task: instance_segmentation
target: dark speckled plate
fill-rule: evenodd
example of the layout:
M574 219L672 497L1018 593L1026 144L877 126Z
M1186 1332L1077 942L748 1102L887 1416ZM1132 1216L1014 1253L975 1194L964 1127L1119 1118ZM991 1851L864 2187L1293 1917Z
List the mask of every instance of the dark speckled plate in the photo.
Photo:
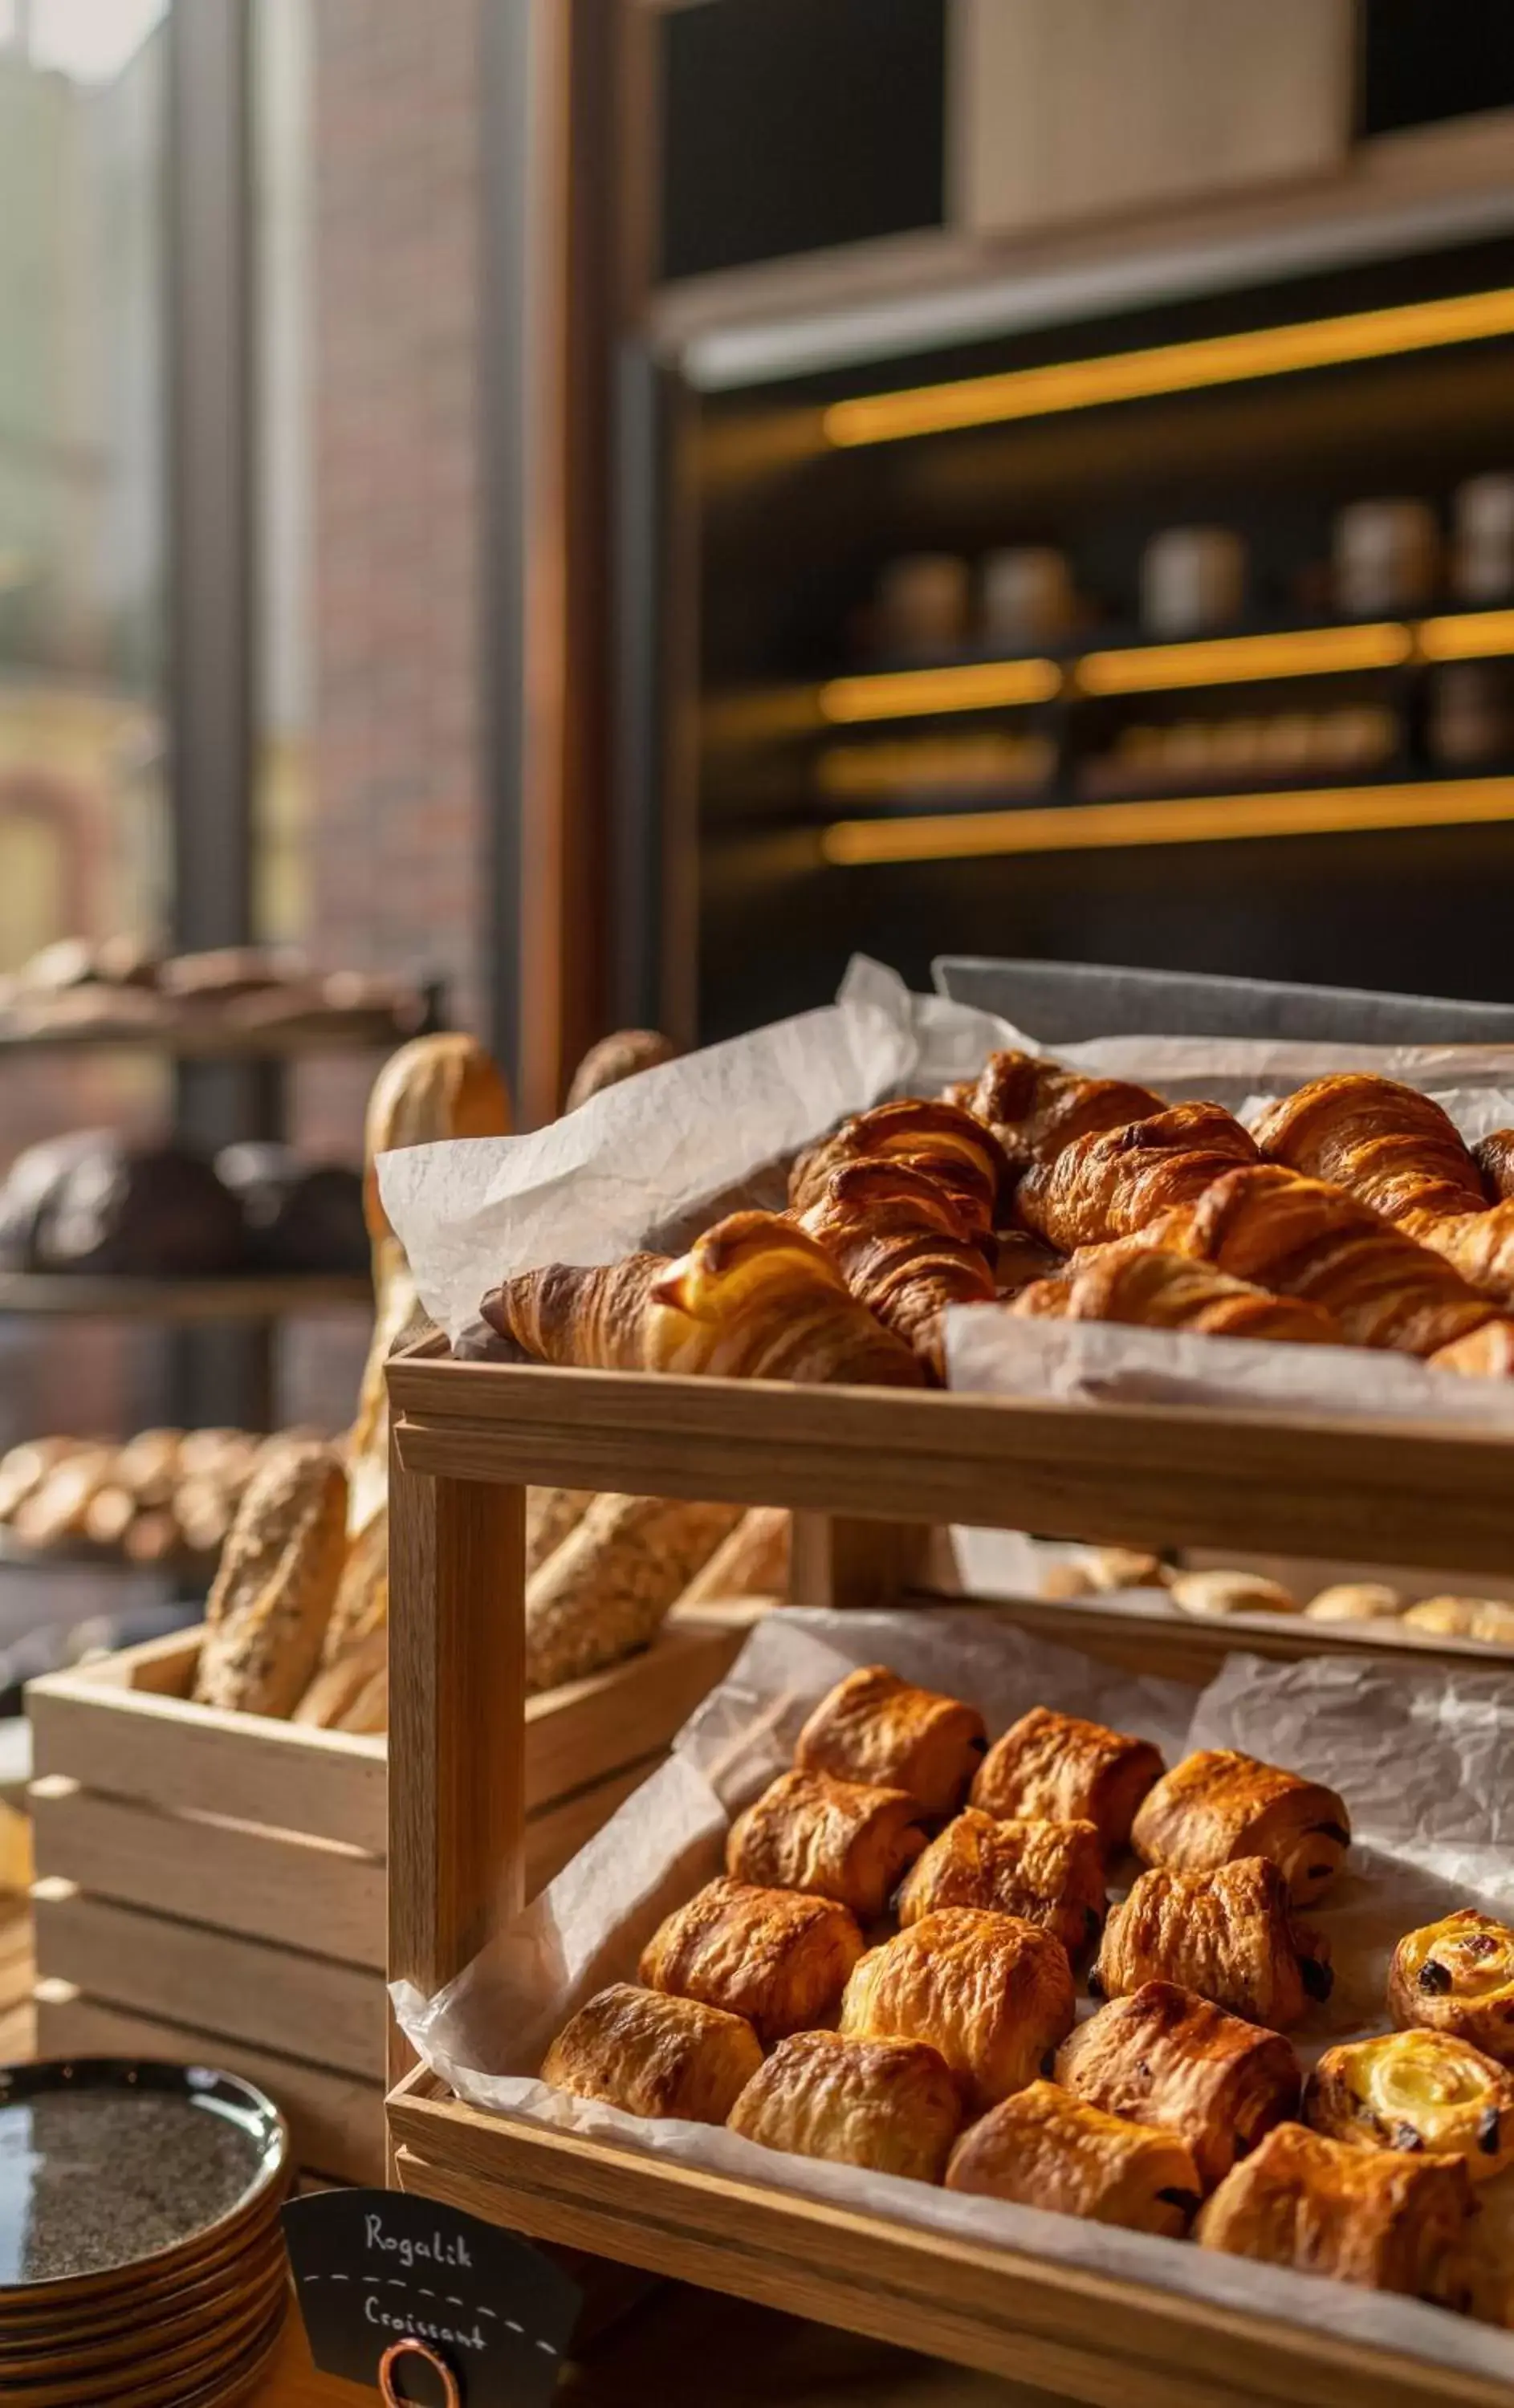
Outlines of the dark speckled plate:
M0 2332L13 2315L137 2285L142 2276L179 2272L191 2281L196 2260L217 2255L272 2216L288 2178L289 2137L283 2120L267 2098L247 2082L206 2069L125 2060L84 2059L0 2069Z

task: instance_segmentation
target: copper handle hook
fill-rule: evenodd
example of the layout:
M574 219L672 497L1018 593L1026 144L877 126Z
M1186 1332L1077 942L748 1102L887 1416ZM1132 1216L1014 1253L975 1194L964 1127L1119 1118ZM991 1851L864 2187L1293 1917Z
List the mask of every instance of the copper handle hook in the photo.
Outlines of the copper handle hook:
M408 2396L395 2386L395 2369L404 2358L419 2358L440 2374L443 2386L444 2408L462 2408L462 2395L455 2376L444 2358L418 2338L407 2335L385 2349L379 2367L379 2387L387 2408L415 2408Z

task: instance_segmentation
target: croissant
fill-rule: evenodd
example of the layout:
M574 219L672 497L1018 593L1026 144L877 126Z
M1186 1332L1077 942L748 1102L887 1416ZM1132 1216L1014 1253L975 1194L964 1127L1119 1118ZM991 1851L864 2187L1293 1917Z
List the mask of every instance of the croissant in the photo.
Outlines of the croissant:
M1400 2028L1420 2027L1447 2033L1473 2044L1501 2064L1514 2066L1514 1929L1478 1910L1464 1909L1403 1936L1394 1951L1388 1978L1387 2003L1393 2024Z
M965 1211L948 1188L909 1162L862 1157L833 1170L817 1198L800 1215L800 1226L827 1251L852 1294L916 1353L939 1382L944 1375L941 1315L948 1305L993 1302L996 1293L995 1274Z
M1472 1148L1473 1157L1485 1188L1495 1202L1514 1199L1514 1129L1505 1129L1490 1134Z
M1054 1934L1074 1964L1089 1952L1102 1928L1105 1908L1103 1847L1097 1828L1090 1822L1060 1822L1043 1819L1001 1820L971 1808L959 1814L925 1850L905 1879L898 1899L899 1920L906 1928L940 1908L973 1908L1018 1916Z
M1210 1185L1190 1209L1174 1215L1147 1238L1263 1286L1319 1306L1334 1314L1350 1342L1432 1357L1500 1319L1494 1307L1469 1286L1451 1263L1412 1240L1339 1189L1270 1163L1233 1170Z
M986 1727L978 1712L958 1700L910 1685L884 1666L870 1666L851 1672L819 1701L800 1731L794 1759L799 1770L829 1773L837 1779L906 1790L926 1817L949 1815L960 1803L987 1746Z
M1074 1138L1048 1159L1031 1165L1016 1190L1016 1212L1022 1224L1063 1253L1146 1232L1162 1214L1191 1206L1225 1173L1261 1160L1255 1141L1232 1113L1217 1104L1194 1102L1159 1110L1146 1117Z
M1113 1731L1098 1724L1039 1706L1029 1711L990 1748L973 1784L972 1805L999 1819L1038 1817L1065 1822L1089 1821L1096 1826L1105 1853L1117 1853L1128 1843L1137 1806L1164 1770L1161 1754L1150 1742Z
M1401 2293L1458 2308L1467 2303L1467 2280L1461 2262L1474 2197L1464 2162L1452 2157L1417 2157L1355 2149L1288 2122L1271 2131L1254 2153L1230 2173L1201 2212L1195 2236L1202 2246L1375 2289Z
M483 1297L483 1320L538 1361L586 1368L889 1385L919 1385L922 1370L909 1349L850 1295L829 1255L807 1233L781 1215L743 1211L720 1221L677 1260L643 1254L596 1268L558 1265L511 1278Z
M1402 2029L1327 2050L1308 2078L1304 2096L1304 2121L1316 2130L1354 2145L1461 2157L1475 2183L1493 2177L1514 2161L1514 2075L1478 2048L1449 2033L1420 2029Z
M1193 1991L1247 2021L1282 2032L1302 2020L1309 2000L1328 1998L1331 1985L1328 1945L1321 1936L1293 1923L1283 1876L1271 1861L1254 1856L1225 1864L1213 1871L1149 1870L1140 1875L1124 1901L1110 1911L1095 1971L1089 1980L1089 1994L1113 1998L1133 1992L1151 1980L1162 1980Z
M728 2114L729 2129L766 2147L931 2183L940 2183L964 2114L961 2087L935 2050L920 2042L851 2039L820 2029L786 2039L753 2075Z
M1128 1253L1111 1246L1094 1249L1077 1259L1065 1278L1039 1280L1019 1292L1011 1309L1017 1315L1118 1323L1232 1337L1313 1343L1343 1343L1345 1333L1319 1306L1276 1296L1203 1263L1157 1248Z
M782 1775L733 1824L728 1838L727 1868L734 1878L764 1887L793 1890L835 1899L865 1924L882 1916L903 1873L927 1843L916 1801L905 1790L837 1781L827 1773L798 1770Z
M1191 2150L1203 2189L1208 2192L1278 2123L1298 2113L1301 2073L1292 2047L1283 2035L1253 2026L1191 1991L1164 1981L1152 1981L1108 2004L1074 2029L1057 2053L1056 2078L1066 2089L1114 2114L1180 2134Z
M932 1178L959 1206L971 1230L990 1249L994 1231L1003 1218L1012 1182L1010 1167L996 1137L972 1112L945 1100L904 1099L881 1105L846 1121L839 1129L798 1158L789 1176L789 1210L801 1214L820 1201L834 1172L862 1159L903 1164Z
M722 1878L710 1883L663 1922L642 1955L639 1979L653 1989L699 2000L747 2018L765 2045L828 2019L863 1947L860 1930L846 1910L830 1900Z
M1198 2173L1191 2153L1180 2136L1115 2115L1044 2080L1038 2080L999 2103L963 2136L953 2150L945 2179L948 2189L1025 2204L1176 2239L1184 2234L1202 2200Z
M1190 1755L1149 1790L1133 1822L1132 1844L1143 1864L1190 1870L1208 1870L1238 1857L1267 1857L1279 1868L1294 1906L1314 1904L1339 1870L1350 1841L1348 1811L1337 1792L1233 1750L1207 1750Z
M592 1998L570 2020L550 2046L540 2074L544 2083L581 2098L601 2100L635 2115L723 2124L740 2094L762 2063L762 2052L752 2026L739 2015L693 2000L619 1983Z
M1364 1074L1339 1074L1314 1081L1271 1107L1257 1126L1258 1141L1268 1157L1304 1174L1336 1183L1413 1238L1449 1258L1475 1288L1503 1301L1514 1297L1514 1207L1491 1206L1483 1171L1446 1112L1432 1098L1403 1083Z
M1030 2083L1074 2023L1076 1998L1066 1953L1053 1936L1028 1922L1003 1914L958 1909L932 1912L861 1958L851 1974L843 1998L840 2028L848 2038L920 2040L934 2048L965 2085L969 2100L979 2112Z
M1163 1111L1163 1100L1149 1090L1123 1080L1089 1078L1057 1063L1005 1050L989 1056L976 1082L949 1092L995 1134L1014 1171L1023 1172L1032 1165L1048 1162L1075 1139L1118 1127Z

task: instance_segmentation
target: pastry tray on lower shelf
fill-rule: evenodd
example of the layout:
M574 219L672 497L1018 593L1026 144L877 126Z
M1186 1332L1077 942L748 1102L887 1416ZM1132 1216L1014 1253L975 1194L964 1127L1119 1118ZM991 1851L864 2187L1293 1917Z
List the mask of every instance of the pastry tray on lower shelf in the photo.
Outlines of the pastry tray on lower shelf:
M1514 1443L1478 1432L1181 1407L1107 1406L457 1363L432 1340L387 1367L398 1461L391 1494L391 1973L432 1996L469 1965L521 1892L523 1829L518 1786L500 1737L524 1712L520 1627L524 1591L522 1484L536 1483L786 1506L800 1512L794 1555L807 1600L860 1605L884 1601L917 1578L919 1526L943 1523L1043 1531L1085 1541L1342 1555L1489 1573L1514 1563ZM894 2222L558 2130L531 2129L457 2101L430 2073L411 2071L389 2097L396 2178L406 2187L525 2232L900 2343L1107 2408L1511 2408L1505 2382L1294 2326L1244 2305L1225 2306ZM1214 1670L1227 1642L1220 1629L1192 1633L1205 1658L1187 1677ZM1332 1646L1311 1624L1289 1641ZM1103 1634L1123 1649L1142 1632Z

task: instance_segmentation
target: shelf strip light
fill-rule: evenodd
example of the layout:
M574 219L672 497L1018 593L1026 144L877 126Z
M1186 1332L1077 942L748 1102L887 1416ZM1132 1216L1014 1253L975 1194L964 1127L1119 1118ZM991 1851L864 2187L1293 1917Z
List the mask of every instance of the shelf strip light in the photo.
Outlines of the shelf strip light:
M825 438L837 448L872 444L1445 347L1514 333L1514 287L1236 333L844 400L828 408L821 422Z
M1430 619L1420 623L1417 632L1418 652L1427 661L1443 661L1492 656L1514 652L1514 609L1500 609Z
M1087 694L1107 695L1395 666L1411 658L1415 641L1408 627L1389 622L1090 652L1076 665L1075 682Z
M1061 689L1063 672L1054 660L1029 658L837 679L820 687L817 705L826 720L841 723L1030 704L1048 700Z
M820 834L820 849L827 864L845 867L1333 833L1497 823L1514 820L1514 776L1483 779L1136 801L831 823Z

